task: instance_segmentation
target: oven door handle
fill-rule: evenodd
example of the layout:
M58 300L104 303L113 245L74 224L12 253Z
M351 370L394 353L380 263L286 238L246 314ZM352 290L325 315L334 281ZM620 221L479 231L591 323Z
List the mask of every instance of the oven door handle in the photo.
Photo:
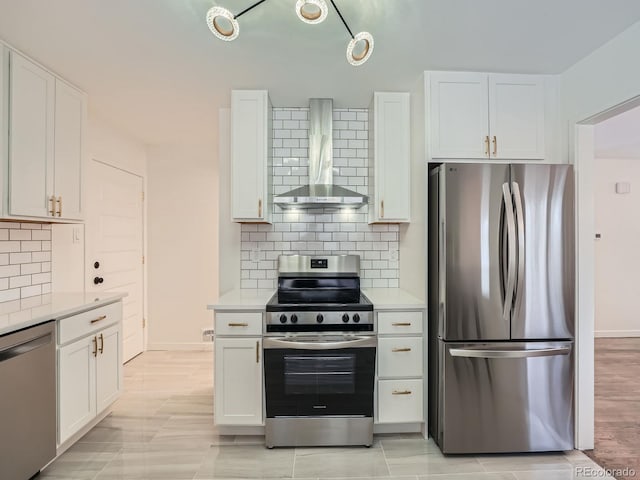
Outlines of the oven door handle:
M347 340L341 341L302 341L294 339L272 338L265 337L263 341L264 349L274 349L278 348L283 349L318 350L325 350L351 348L369 348L378 346L376 337L351 337Z

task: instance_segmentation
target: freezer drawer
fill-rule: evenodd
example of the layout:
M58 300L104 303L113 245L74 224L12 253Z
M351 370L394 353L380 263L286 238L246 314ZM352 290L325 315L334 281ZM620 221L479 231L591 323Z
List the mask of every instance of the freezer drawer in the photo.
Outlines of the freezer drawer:
M573 342L447 343L439 340L439 355L440 375L438 387L439 426L436 440L444 453L486 453L552 451L573 449Z

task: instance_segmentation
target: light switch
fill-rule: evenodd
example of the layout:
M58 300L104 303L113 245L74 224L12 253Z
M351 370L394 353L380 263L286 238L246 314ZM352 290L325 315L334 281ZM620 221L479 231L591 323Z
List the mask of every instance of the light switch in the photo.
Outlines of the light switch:
M616 182L615 186L617 195L618 194L626 194L630 193L630 183L628 182Z

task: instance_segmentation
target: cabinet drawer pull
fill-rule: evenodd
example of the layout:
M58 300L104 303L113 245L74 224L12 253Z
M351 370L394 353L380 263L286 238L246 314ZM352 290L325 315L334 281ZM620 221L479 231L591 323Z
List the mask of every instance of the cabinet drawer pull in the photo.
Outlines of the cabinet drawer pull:
M50 212L51 216L55 217L56 213L56 209L55 206L56 200L54 196L49 197L50 207L49 214Z
M391 350L393 351L391 352L410 352L411 350L411 348L395 348Z
M381 200L381 218L384 218L384 200Z
M490 140L488 135L486 136L485 137L485 156L489 157L490 155Z
M107 317L106 315L102 315L95 319L90 321L91 324L94 324L106 319Z
M392 395L409 395L413 393L409 390L401 390L403 391L394 390L392 393Z
M392 323L392 326L409 326L413 325L409 322L395 322L397 323Z
M58 197L56 201L58 205L58 207L57 216L60 217L62 216L62 196Z
M93 346L93 351L92 353L94 357L97 357L97 350L98 352L97 343L97 337L94 336L92 340Z
M100 342L99 353L102 354L103 354L104 348L104 338L103 334L100 334L99 336Z
M256 341L256 363L259 363L260 356L259 349L259 341Z
M229 325L227 326L232 327L247 327L248 325L248 323L241 323L231 322L227 324Z
M493 156L496 157L497 155L497 137L495 136L493 136Z
M259 199L258 202L258 216L259 218L262 217L262 199Z

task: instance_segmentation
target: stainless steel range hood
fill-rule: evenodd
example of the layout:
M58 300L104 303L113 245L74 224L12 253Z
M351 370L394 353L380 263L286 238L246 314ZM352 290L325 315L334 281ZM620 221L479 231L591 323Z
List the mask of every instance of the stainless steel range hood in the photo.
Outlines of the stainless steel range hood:
M333 112L332 99L310 99L309 126L309 184L280 195L274 196L274 203L283 209L294 208L321 208L325 207L342 208L359 208L368 203L368 197L352 190L333 184L333 163L332 120Z

